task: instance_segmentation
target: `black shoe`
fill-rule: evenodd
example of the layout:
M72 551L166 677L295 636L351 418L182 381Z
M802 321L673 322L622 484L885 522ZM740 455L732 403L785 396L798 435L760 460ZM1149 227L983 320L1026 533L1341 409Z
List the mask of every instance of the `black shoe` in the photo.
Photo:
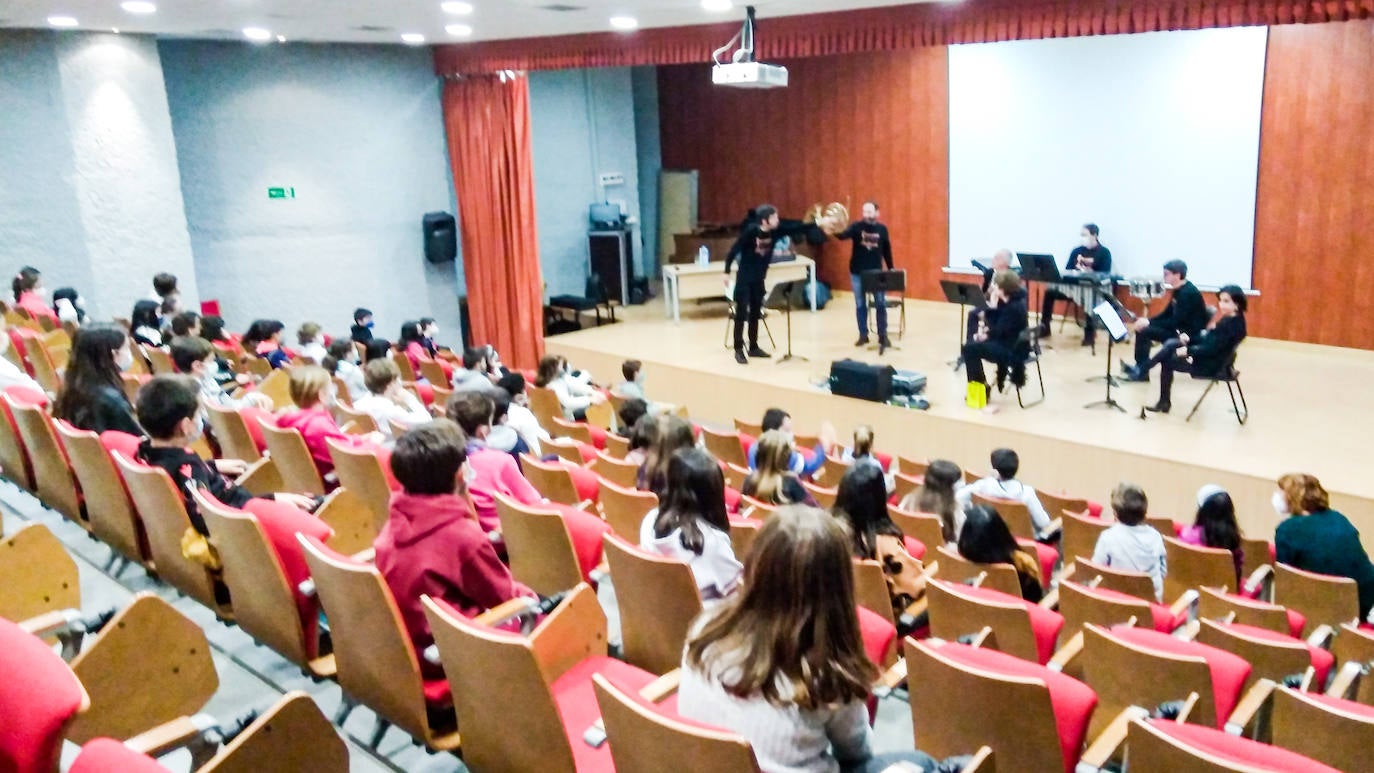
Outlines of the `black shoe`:
M879 341L878 352L880 356L884 353L886 349L891 347L890 340L886 338L880 338Z
M1170 403L1161 401L1152 406L1146 406L1144 410L1155 413L1168 414L1172 408Z
M748 364L749 361L743 349L735 349L735 359L737 363L742 364Z
M854 344L855 347L860 347L865 346L869 344L870 340L868 336L861 336Z
M1095 336L1085 336L1081 342L1081 347L1090 347L1095 346Z
M1043 324L1038 327L1037 334L1039 338L1049 338L1051 335L1051 327L1047 324Z
M1141 372L1138 367L1127 364L1124 360L1120 362L1124 381L1138 383L1146 383L1149 381L1148 374Z
M771 354L763 350L757 346L753 346L748 351L748 356L756 358L770 358Z

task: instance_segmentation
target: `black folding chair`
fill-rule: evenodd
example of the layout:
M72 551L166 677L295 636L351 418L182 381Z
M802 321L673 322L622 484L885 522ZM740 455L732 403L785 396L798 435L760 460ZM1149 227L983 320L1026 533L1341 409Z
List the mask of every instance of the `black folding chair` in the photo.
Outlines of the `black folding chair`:
M1226 367L1218 374L1210 376L1193 374L1194 379L1208 381L1207 386L1193 407L1185 421L1190 421L1215 385L1222 382L1226 385L1231 401L1234 413L1240 425L1244 425L1248 419L1248 404L1244 395L1240 380L1240 372L1235 368L1238 352L1238 347L1230 353Z
M1029 373L1029 368L1033 364L1037 375L1037 379L1041 393L1038 398L1030 402L1023 401L1023 387L1015 384L1018 404L1023 409L1040 404L1045 401L1045 391L1040 361L1042 351L1040 346L1037 326L1032 326L1022 331L1018 339L1018 344L1028 344L1029 346L1024 363L1027 377Z

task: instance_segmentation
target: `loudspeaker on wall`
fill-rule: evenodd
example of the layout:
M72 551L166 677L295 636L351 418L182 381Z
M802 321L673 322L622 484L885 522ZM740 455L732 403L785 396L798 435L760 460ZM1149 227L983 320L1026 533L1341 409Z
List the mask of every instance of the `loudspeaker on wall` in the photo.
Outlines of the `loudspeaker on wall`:
M430 262L436 264L455 261L457 253L456 219L451 214L444 212L431 212L423 215L422 222L425 257Z

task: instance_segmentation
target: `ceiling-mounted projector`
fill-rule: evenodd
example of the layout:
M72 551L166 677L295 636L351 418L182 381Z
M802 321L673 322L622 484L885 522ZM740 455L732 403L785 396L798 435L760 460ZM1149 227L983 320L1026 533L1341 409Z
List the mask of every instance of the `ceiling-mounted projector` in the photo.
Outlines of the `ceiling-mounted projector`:
M726 45L713 52L712 80L714 85L753 89L784 88L788 85L788 72L785 66L757 62L754 58L754 33L755 11L754 6L747 6L746 19L742 28ZM730 50L738 41L739 47L726 63L720 57Z

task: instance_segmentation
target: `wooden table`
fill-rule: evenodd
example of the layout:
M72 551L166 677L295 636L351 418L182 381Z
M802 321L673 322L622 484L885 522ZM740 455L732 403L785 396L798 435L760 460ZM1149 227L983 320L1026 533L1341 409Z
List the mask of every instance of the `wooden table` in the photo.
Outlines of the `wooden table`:
M729 297L724 281L724 261L719 261L700 266L693 264L667 264L662 267L662 276L666 312L675 322L680 320L680 303L684 300ZM816 311L815 294L816 286L815 263L811 258L799 256L792 260L771 264L767 273L767 290L781 281L809 280L811 311ZM730 276L732 285L736 274L732 272Z

